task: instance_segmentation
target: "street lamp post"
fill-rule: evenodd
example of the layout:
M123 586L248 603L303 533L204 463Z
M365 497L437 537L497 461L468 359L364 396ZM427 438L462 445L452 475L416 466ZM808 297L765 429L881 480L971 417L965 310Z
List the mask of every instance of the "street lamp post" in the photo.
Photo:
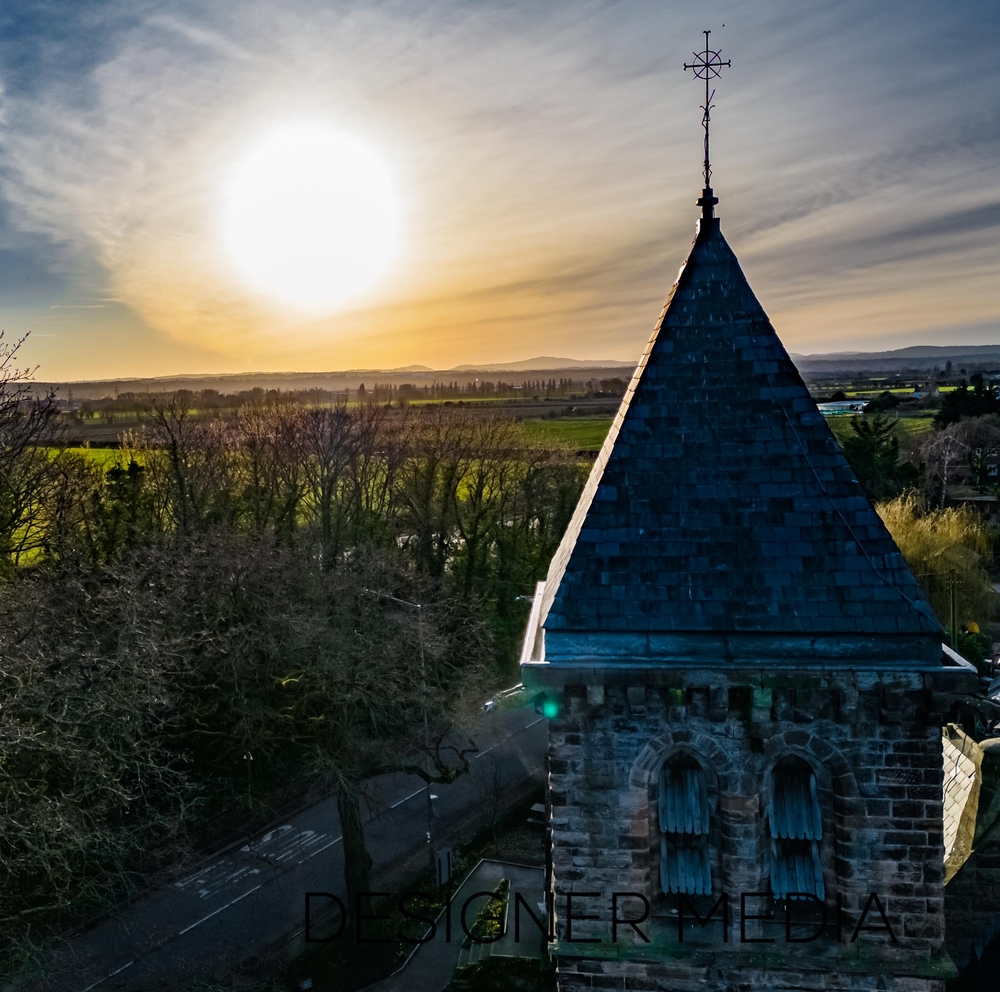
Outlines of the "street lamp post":
M431 764L428 710L423 625L423 604L411 602L392 595L374 590L365 589L364 591L376 596L417 610L419 655L421 676L422 710L424 730L425 758L427 765L427 779L425 785L427 825L426 835L428 850L429 865L432 879L437 880L437 867L432 842L432 830L434 813L433 802L436 796L432 795L431 788L432 769Z

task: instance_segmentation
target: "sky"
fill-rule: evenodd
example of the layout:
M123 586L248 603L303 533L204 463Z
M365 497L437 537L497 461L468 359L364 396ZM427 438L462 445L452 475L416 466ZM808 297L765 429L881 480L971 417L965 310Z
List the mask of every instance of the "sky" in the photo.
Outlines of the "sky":
M252 371L350 369L513 361L540 355L630 361L638 359L693 238L701 180L701 88L681 66L703 45L703 29L732 65L718 82L712 124L713 179L723 231L785 345L793 353L878 350L917 344L1000 344L1000 6L979 0L619 0L352 0L196 0L6 0L0 8L0 323L8 342L29 334L20 356L48 380ZM385 169L399 210L394 254L372 284L320 313L264 293L241 272L225 234L235 175L255 149L291 128L314 128L363 144ZM320 210L314 236L334 241L336 225Z

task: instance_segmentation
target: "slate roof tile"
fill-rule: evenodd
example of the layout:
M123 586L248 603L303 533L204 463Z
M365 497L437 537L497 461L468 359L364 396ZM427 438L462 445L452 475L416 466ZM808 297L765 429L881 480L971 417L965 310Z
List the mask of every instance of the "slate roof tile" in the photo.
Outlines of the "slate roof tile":
M607 631L822 633L860 634L881 631L940 638L940 629L914 578L866 497L744 276L714 217L705 219L632 380L548 575L541 608L544 629L596 633Z

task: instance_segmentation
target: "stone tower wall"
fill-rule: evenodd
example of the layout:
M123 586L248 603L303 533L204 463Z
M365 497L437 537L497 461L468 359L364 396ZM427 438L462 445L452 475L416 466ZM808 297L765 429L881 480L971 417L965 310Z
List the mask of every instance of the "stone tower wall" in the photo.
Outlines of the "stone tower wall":
M939 992L952 971L944 955L941 713L944 695L936 693L932 675L829 671L824 674L774 673L763 678L712 672L696 675L642 672L643 684L566 685L562 715L550 724L549 760L553 885L560 988L708 990L875 989ZM807 943L789 943L786 938L811 934L819 925L796 924L787 932L782 913L763 920L772 904L769 896L749 896L741 915L741 893L767 893L770 859L767 809L771 768L786 754L804 758L815 770L823 818L822 856L829 921L822 937ZM705 915L723 890L728 898L729 925L725 942L720 923L686 925L680 938L677 897L660 893L657 794L662 764L680 749L696 757L706 772L712 821L713 898L694 897L689 907ZM629 926L611 919L640 918L648 905L649 917L640 925L648 944ZM890 938L871 893L881 902L895 939ZM867 903L865 926L879 928L853 933ZM571 921L567 896L574 894Z

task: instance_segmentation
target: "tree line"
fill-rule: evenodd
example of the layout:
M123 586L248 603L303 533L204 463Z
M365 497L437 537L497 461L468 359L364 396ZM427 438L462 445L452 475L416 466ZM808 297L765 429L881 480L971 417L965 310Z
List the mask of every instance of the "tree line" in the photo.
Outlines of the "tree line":
M579 379L568 377L524 380L518 383L489 378L475 379L467 382L399 383L386 382L360 383L357 389L348 388L337 390L316 387L282 390L258 386L229 393L212 388L196 390L179 388L172 394L200 414L214 417L227 416L249 403L291 401L306 406L334 406L351 402L371 402L382 403L418 400L443 401L463 401L467 399L537 399L571 398L588 395L613 397L624 395L629 381L618 377ZM100 416L112 426L117 423L124 426L142 421L149 404L150 394L127 389L110 396L73 401L73 390L69 387L66 400L60 400L59 405L73 420L90 420Z
M878 509L956 647L977 664L987 661L995 630L983 634L979 626L993 625L998 613L998 598L992 584L997 572L994 550L997 544L997 522L990 518L988 505L950 505L959 485L983 495L998 494L1000 455L1000 399L995 388L978 375L944 396L932 429L923 435L899 436L900 422L885 415L892 397L868 407L863 415L852 417L847 430L839 430L842 448L866 493ZM952 618L952 603L958 615Z
M242 827L316 787L335 790L341 815L349 896L371 888L361 817L365 782L386 771L406 770L442 783L461 773L475 744L451 729L501 680L510 679L533 583L543 575L578 498L587 469L572 456L531 446L516 423L502 417L467 416L444 407L402 410L375 403L310 409L281 396L252 399L227 420L198 417L184 395L151 397L141 429L123 435L121 450L108 462L60 447L55 399L30 395L13 346L0 343L0 942L8 971L29 955L34 940L142 884L144 877L228 828Z

